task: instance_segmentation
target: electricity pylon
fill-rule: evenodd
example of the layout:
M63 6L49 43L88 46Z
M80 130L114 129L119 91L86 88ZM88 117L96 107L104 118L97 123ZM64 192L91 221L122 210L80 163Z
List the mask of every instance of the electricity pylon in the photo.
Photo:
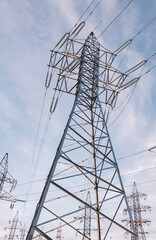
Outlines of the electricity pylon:
M89 208L85 205L84 220L84 227L83 231L84 237L83 235L83 240L85 240L85 236L86 236L90 237L91 235L91 208ZM86 203L90 205L91 205L91 201L90 192L88 191L86 199Z
M9 229L10 231L11 232L7 235L5 235L5 239L9 240L13 240L18 239L23 240L25 239L26 231L26 225L25 225L22 227L19 226L23 224L21 223L23 222L19 221L18 216L18 211L17 211L14 218L12 219L14 220L9 220L9 224L11 225L10 227L6 227L4 228L5 230Z
M127 199L118 166L107 126L107 122L109 114L109 110L115 106L119 92L124 89L137 82L140 78L135 78L125 83L126 77L145 64L145 60L124 73L113 67L112 64L117 54L125 48L128 44L127 42L113 53L100 45L94 34L90 34L83 44L74 38L77 30L79 33L82 23L70 34L65 34L51 54L45 86L48 88L51 82L52 76L56 72L52 69L58 70L58 79L50 109L50 113L54 112L60 97L60 92L65 92L75 96L74 103L61 140L59 145L48 176L40 199L37 206L26 240L30 240L40 234L45 238L49 240L54 238L54 233L60 221L62 222L63 233L64 239L73 239L75 230L81 238L91 239L87 236L79 229L78 222L72 220L80 212L84 211L84 207L77 209L80 204L89 208L97 219L91 222L97 229L97 236L93 234L92 238L97 240L108 239L112 231L119 231L119 235L125 230L133 235L133 239L137 239L133 222ZM124 203L128 211L129 217L132 224L132 230L121 223L121 210ZM92 203L87 203L83 197L84 193L90 191L91 195ZM99 99L102 95L105 97L103 102ZM104 113L102 108L101 103L105 106ZM40 230L44 225L44 231ZM84 188L87 184L88 188ZM71 190L75 187L75 191Z
M21 231L20 240L24 240L25 239L26 231L26 223L23 227L22 229L21 227Z
M26 201L15 198L11 193L13 189L14 190L16 186L17 182L13 176L8 172L8 153L6 153L4 157L2 159L0 163L0 200L3 200L11 202L10 206L11 210L14 206L14 203L18 201L23 202L25 202ZM6 187L10 190L8 191L7 191L3 188Z
M91 236L91 216L92 218L91 213L91 208L88 208L85 204L84 206L84 213L80 216L75 217L76 222L78 219L79 221L79 225L81 225L82 222L84 224L82 225L84 226L79 226L79 230L82 230L83 228L83 235L82 240L84 240L86 235L88 237L90 238ZM86 198L86 203L90 205L91 205L91 200L90 193L88 190ZM77 236L77 231L76 233L76 238ZM80 205L79 208L82 208Z
M84 208L84 212L83 214L79 216L79 215L76 217L75 218L76 221L79 220L79 231L80 229L82 230L83 228L83 234L85 235L83 236L82 240L86 239L85 238L84 236L87 236L87 237L91 238L91 231L97 231L97 229L92 226L92 230L91 227L91 221L93 217L95 220L95 216L92 216L91 209L92 208L88 208L85 204ZM91 205L91 200L90 191L88 191L87 194L86 199L86 203L90 205ZM81 223L83 223L83 226L81 226ZM80 205L79 208L82 208ZM76 232L76 236L77 238L77 234Z
M0 168L1 166L0 173L0 194L1 192L3 187L6 177L8 170L8 154L6 153L4 157L2 159L0 163Z
M61 232L61 224L59 224L59 228L57 229L57 233L56 240L60 240L64 238L62 237Z
M9 229L10 229L10 233L8 237L6 235L5 238L6 236L8 240L13 240L15 237L16 232L18 223L19 223L18 216L18 210L17 212L13 220L14 221L9 221L9 222L11 225L11 227L4 228L6 229L4 230Z
M8 153L6 153L4 157L2 159L0 163L0 200L4 200L14 202L16 202L17 199L16 199L8 192L3 189L4 185L7 184L10 188L10 192L16 187L17 181L9 174L8 169Z
M146 199L147 195L143 193L139 193L135 182L134 181L132 195L128 196L128 200L134 222L136 233L138 237L139 240L146 240L146 234L148 234L148 232L145 232L143 226L150 223L151 221L142 217L142 212L150 211L151 209L151 207L146 205L141 205L140 199L142 198ZM124 219L121 221L128 223L126 224L131 225L131 221L130 223L129 219ZM127 214L127 209L124 209L124 214ZM132 240L132 235L131 238Z

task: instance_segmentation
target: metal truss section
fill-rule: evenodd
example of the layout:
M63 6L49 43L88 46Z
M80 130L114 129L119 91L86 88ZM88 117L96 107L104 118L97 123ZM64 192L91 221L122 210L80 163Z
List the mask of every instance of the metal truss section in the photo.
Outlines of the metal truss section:
M82 53L84 46L84 40L76 39L71 37L73 36L68 36L63 45L61 43L62 41L58 43L57 48L55 47L51 52L50 60L48 66L48 70L45 83L45 87L48 88L51 84L51 80L57 78L56 84L54 88L54 96L53 94L50 110L52 114L55 110L62 93L67 93L75 96L80 74L79 70L82 63ZM98 86L96 82L94 87L98 87L98 93L101 104L103 105L105 118L107 122L111 110L115 107L119 93L132 85L137 83L140 77L137 76L130 79L126 78L128 77L135 72L136 72L146 64L146 60L142 61L125 72L120 71L119 69L113 66L114 61L117 55L121 53L131 42L128 41L118 48L114 53L99 44L100 48L99 47L98 66ZM88 68L92 54L88 44L88 56L86 56L85 61L88 62ZM90 77L90 72L86 72L86 77ZM90 44L90 42L87 43Z
M102 64L101 57L100 45L93 33L91 33L86 40L81 49L81 55L79 52L79 59L76 57L79 62L79 69L76 87L75 100L54 160L48 176L31 225L26 240L36 239L40 234L45 239L51 240L55 238L59 223L61 221L62 234L65 239L75 239L75 231L78 239L92 239L96 240L109 239L113 232L118 233L115 238L122 239L124 231L131 233L135 240L134 231L134 225L131 230L123 222L121 225L122 212L125 207L127 208L130 220L133 226L133 222L127 200L114 152L111 141L106 122L107 116L105 115L101 106L100 94L105 93L105 101L112 107L117 95L117 90L110 90L117 80L119 88L126 76L110 66L115 56L109 52L103 51L102 55L108 59ZM83 213L86 208L90 211L93 217L92 224L97 230L91 232L90 236L84 231L78 220L77 215ZM86 197L89 190L90 192L92 203L87 201ZM65 64L60 71L60 78L66 71ZM105 81L99 80L105 75ZM66 85L64 80L58 82ZM102 81L103 87L99 88ZM66 92L71 92L67 87ZM69 72L75 71L71 68ZM58 90L62 91L60 85ZM113 78L117 73L118 77ZM104 70L100 70L102 65ZM81 205L85 207L78 207Z
M127 197L128 201L131 211L134 222L136 234L137 234L139 240L146 240L146 234L148 234L148 232L144 231L144 227L143 226L147 224L148 225L151 221L142 217L142 213L147 211L151 211L151 207L146 205L141 205L141 200L142 198L145 200L147 196L147 195L143 193L139 193L137 187L136 183L134 181L133 187L133 191L131 195ZM131 223L129 219L123 219L122 222L126 222L127 224L131 226ZM124 215L127 214L127 209L124 209ZM132 237L131 235L131 239L133 239ZM126 234L128 234L127 231Z
M5 181L8 171L8 154L6 153L4 157L2 159L0 163L0 194L1 192Z
M64 238L62 237L61 232L61 224L60 222L58 229L57 228L57 233L56 240L60 240Z
M17 212L12 222L11 228L10 229L10 233L8 239L9 240L13 240L15 236L16 231L18 222L19 222L18 219L18 212Z
M22 223L23 222L19 221L19 213L17 210L15 217L14 216L13 220L9 220L9 225L11 226L3 228L6 230L8 230L11 232L7 235L5 235L4 239L10 240L17 239L23 240L25 239L26 231L26 225L25 225L22 227L21 228Z
M4 200L10 202L11 202L10 208L12 209L14 207L14 203L18 201L24 202L26 201L15 198L11 193L13 189L14 190L16 186L17 182L11 174L9 174L8 169L8 153L6 153L4 157L2 159L0 163L0 200ZM9 190L9 191L4 190L6 189ZM6 187L8 188L5 188Z
M52 76L54 73L54 69L57 70L58 80L54 89L55 93L52 100L50 111L53 112L55 111L60 95L60 92L63 92L74 95L76 94L75 89L77 88L78 82L80 75L79 71L82 59L82 54L83 46L82 42L72 39L71 38L69 42L66 47L66 48L63 52L59 51L53 51L51 56L49 65L48 65L51 70L51 73L49 73L50 70L48 70L46 81L46 87L50 84ZM102 96L103 102L107 108L107 109L112 108L115 106L117 96L118 96L120 86L121 86L127 76L127 75L123 73L112 67L113 60L114 60L116 55L108 50L101 48L99 50L99 54L98 58L99 64L98 74L99 78L98 86L99 90L99 96L103 95ZM87 65L91 70L92 66L88 63L91 63L91 58L92 54L89 44L87 47L88 55L85 59ZM93 74L90 72L86 72L84 78L88 78ZM93 87L97 88L97 83L95 82ZM105 110L105 114L109 114Z
M26 231L26 225L24 225L24 226L21 230L20 240L24 240L25 239Z
M8 153L6 153L4 157L2 159L0 163L0 200L4 200L14 202L18 201L18 199L17 199L10 194L11 191L16 187L17 181L9 174L8 169ZM9 192L5 190L4 189L5 185L6 186L9 188Z
M85 205L84 220L84 224L83 235L84 233L83 240L85 240L85 237L84 236L90 237L91 237L91 208L89 208ZM88 191L86 199L86 203L89 205L91 205L91 201L90 192Z

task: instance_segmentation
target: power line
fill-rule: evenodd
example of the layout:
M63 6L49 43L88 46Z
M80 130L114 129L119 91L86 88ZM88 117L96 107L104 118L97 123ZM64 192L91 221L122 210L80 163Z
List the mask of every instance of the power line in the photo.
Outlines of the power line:
M36 135L35 140L33 151L30 167L30 169L28 181L29 183L26 191L27 193L24 205L23 211L22 218L24 217L24 213L26 208L27 200L28 202L29 195L31 188L31 183L30 179L34 179L32 178L34 177L32 173L33 170L33 166L36 150L38 140L41 124L43 114L45 103L46 98L47 90L49 86L47 86L45 92L43 99L42 105L41 107L41 111L38 124L37 131ZM38 158L37 160L36 158L35 165L34 167L36 166L37 162L38 162ZM35 168L34 168L34 172L35 170Z
M154 18L149 21L151 22L149 22L136 34L130 39L125 42L126 43L121 46L124 46L126 44L127 49L118 67L118 69L121 65L123 61L126 56L129 49L131 45L133 40L140 34L148 27L153 23L154 20L155 22L156 18L155 16ZM117 50L118 50L122 51L120 50L121 48L122 47L118 48L114 53L118 51ZM156 54L155 52L152 56L147 59L148 60ZM155 66L152 68L153 69Z
M110 124L108 127L110 127L115 123L122 113L126 108L130 101L133 95L136 88L137 83L136 82L130 93L130 95L127 102L123 108L117 116ZM126 97L124 101L127 99ZM128 93L127 97L129 95Z
M147 74L151 71L156 67L156 65L149 69L144 73L143 73L145 66L150 59L155 56L156 56L156 53L153 54L148 58L145 60L144 59L145 64L144 64L139 76L137 79L138 79L135 83L133 89L131 91L123 101L121 104L122 105L123 103L127 98L129 94L130 94L130 95L127 102L123 108L119 113L117 116L108 127L112 126L120 116L124 110L125 110L133 95L136 88L137 84L141 77L142 77L146 74Z
M156 68L156 65L155 65L149 69L144 73L141 75L141 77L145 75L151 71L155 68Z
M46 92L45 90L45 92L42 105L41 109L40 118L39 116L39 121L37 129L36 137L35 138L35 142L33 150L32 159L31 160L30 169L29 180L30 180L32 172L31 173L32 169L34 160L36 149L38 139L41 123L42 117L45 103L46 95L47 90Z
M149 26L156 20L156 17L153 18L149 21L151 22L149 22L137 33L133 36L132 40L133 40L140 34Z
M107 12L106 16L105 16L102 18L94 29L93 32L101 25L99 24L103 24L102 23L107 17L111 11L115 9L117 4L119 1L118 1L115 6L114 6L110 9L111 10Z
M117 105L117 107L113 109L113 111L119 109L123 104L129 97L133 91L133 88L132 88L129 93L128 93L124 99L119 105L118 107Z
M140 185L152 183L156 182L156 180L150 180L152 181L147 181L139 183L136 184L139 185ZM127 188L132 186L134 185L129 185L127 186L125 187Z
M70 31L70 32L75 28L86 13L88 10L92 5L95 1L96 0L92 0L88 7L86 9L82 14L76 23ZM86 22L91 15L92 15L95 10L99 5L102 1L103 0L99 0L99 1L87 16L83 21L84 22Z
M136 82L133 89L130 92L120 105L120 106L124 103L127 98L128 98L128 100L126 104L123 109L122 109L118 115L109 126L109 127L113 125L120 116L127 106L131 99L135 90L137 83L138 82ZM129 48L132 42L135 38L137 36L143 32L147 27L152 24L152 22L156 20L156 17L155 17L151 20L150 21L150 22L145 25L135 36L134 34L134 37L130 39L127 50L126 51L126 52L123 57L119 65L119 67L122 63L127 54ZM145 66L144 64L143 70L142 68L142 70L138 79L138 80L143 76L148 73L156 67L156 65L149 69L149 70L142 74L143 71ZM146 61L146 63L144 63L146 64L149 59L156 55L156 53L153 54L153 55L149 57ZM130 1L129 5L131 3ZM110 26L109 24L108 28ZM104 30L105 31L107 28ZM99 36L101 36L100 34Z
M94 2L96 0L92 0L92 1L83 13L80 17L76 23L73 28L76 27L85 14Z
M126 176L138 173L151 170L155 169L156 167L152 167L150 168L144 169L132 172L122 175L122 176Z
M92 15L95 10L99 5L102 1L103 0L100 0L93 9L90 13L86 18L84 21L85 23L91 15Z
M145 26L144 24L144 27L140 30L132 37L127 41L125 41L130 43L126 46L130 46L133 40L139 35L148 27L156 20L156 17L152 18ZM115 53L117 50L114 52Z
M117 159L117 160L121 160L127 158L140 154L144 153L149 151L150 152L156 153L156 152L153 151L154 148L156 148L156 146L149 148L145 150L130 154L129 155L118 158ZM26 185L31 183L42 182L40 181L45 181L45 178L41 179L32 181L19 184L17 184L17 187L20 186ZM153 168L148 168L141 170L133 172L123 175L121 176L124 176L132 174L138 172L150 170L155 169L156 167L151 167Z
M156 182L156 180L151 180L149 181L148 181L137 183L137 185L142 185ZM70 189L75 188L80 186L84 186L82 185L77 185L69 187ZM34 195L41 194L41 192L34 192L29 195ZM19 195L16 195L16 197L26 196L25 195L27 194L23 194ZM133 186L133 184L125 186L125 188L128 188ZM133 171L133 173L122 175L120 176L124 176L129 175L134 173ZM51 190L50 192L54 192L58 190L56 188L55 190Z
M144 169L132 172L125 174L121 175L123 176L126 176L134 174L141 172L155 169L156 167L152 167L150 168ZM143 183L138 183L138 185L145 184L149 183L156 182L156 180L150 180L152 181L141 182ZM31 182L33 183L45 180L46 179L42 179L38 180ZM38 192L34 193L29 194L31 195L34 195L39 194L42 192ZM27 194L22 194L24 195L16 195L19 196L24 196ZM127 185L129 186L125 186L127 187L131 187L133 185ZM72 188L78 187L76 186L71 186L73 187L69 187ZM23 183L25 184L21 184L21 185L25 185L28 183ZM80 186L79 184L78 186Z
M92 0L91 2L82 14L78 20L74 25L70 31L69 33L71 33L73 29L77 26L80 21L84 16L89 9L93 4L95 1L96 0ZM99 1L95 6L90 12L87 16L83 21L85 23L88 19L93 13L95 10L99 5L102 1L103 0L99 0Z
M50 113L47 119L43 135L42 141L41 141L39 150L37 158L38 162L37 160L34 167L34 171L32 175L33 175L34 178L37 168L40 158L42 150L45 140L46 136L49 126L51 118L51 113Z
M123 157L118 158L117 160L119 160L123 159L137 155L148 151L152 152L152 149L156 148L156 146L155 146L151 148L149 148L147 149L142 151L131 154Z
M97 38L98 38L111 26L115 21L126 9L133 1L134 0L131 0L119 13L111 22L100 34Z

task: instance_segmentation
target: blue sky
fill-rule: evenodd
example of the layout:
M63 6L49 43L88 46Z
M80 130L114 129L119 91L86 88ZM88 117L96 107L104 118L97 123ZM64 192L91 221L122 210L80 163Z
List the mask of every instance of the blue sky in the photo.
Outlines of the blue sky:
M0 155L1 159L7 151L9 154L9 171L18 181L19 186L11 193L24 200L28 192L27 185L19 185L28 182L29 178L36 133L44 94L45 92L44 83L50 54L49 50L53 48L65 32L68 32L74 25L91 1L87 0L72 1L72 0L65 1L45 0L35 1L2 0L0 4L0 80L0 110L1 114L0 121ZM155 94L156 90L155 73L155 69L141 78L129 103L120 116L109 129L117 158L147 149L156 145L156 116L155 109L156 99ZM119 160L119 165L123 176L123 180L128 195L131 191L133 187L126 187L133 184L133 180L137 182L139 191L148 194L147 205L153 206L152 211L149 215L144 215L152 220L151 226L147 228L150 233L147 239L154 240L156 219L155 214L156 207L155 202L156 191L155 186L155 182L147 183L149 181L156 181L156 169L141 172L140 170L156 167L156 153L147 152L146 153L137 155L134 157ZM156 2L153 0L148 1L144 0L134 0L127 10L115 21L99 39L104 46L113 51L133 36L148 23L151 19L155 17L156 7ZM45 179L49 169L71 108L71 101L68 97L64 97L64 100L60 101L58 108L51 120L43 149L39 160L37 166L33 180ZM126 70L140 61L149 57L156 51L156 26L154 21L150 26L143 31L132 43L128 51L122 67ZM80 36L84 38L97 26L100 20L104 18L103 22L95 32L96 37L102 32L125 5L129 1L119 0L103 0L99 6L88 20L85 27ZM30 193L32 193L29 198L25 208L22 203L16 203L14 208L11 213L8 202L0 201L2 212L0 219L0 239L2 239L5 232L3 228L7 226L9 217L13 217L16 211L20 209L21 217L28 227L32 218L36 203L40 195L35 193L42 191L44 181L31 185ZM51 87L47 94L42 122L39 135L34 161L32 165L32 169L34 168L48 113L53 91ZM112 112L110 119L110 125L122 109L124 105ZM145 71L156 64L156 58L154 57L148 61ZM127 94L126 90L121 97L120 103ZM126 174L138 171L138 173L126 175ZM23 216L23 209L25 209Z

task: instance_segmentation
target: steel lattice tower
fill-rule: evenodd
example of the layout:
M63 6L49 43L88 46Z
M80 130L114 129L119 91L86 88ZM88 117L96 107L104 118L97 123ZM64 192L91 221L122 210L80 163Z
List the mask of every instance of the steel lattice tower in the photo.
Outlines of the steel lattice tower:
M147 196L147 195L143 193L139 193L137 187L136 183L134 181L132 195L128 196L128 200L134 222L136 233L138 237L139 240L146 240L146 234L148 234L149 233L144 231L143 225L148 224L151 222L151 221L142 217L142 212L146 212L147 210L151 210L151 207L149 206L141 205L140 199L142 198L146 198ZM127 224L131 225L131 222L127 219L123 219L123 221L127 222ZM127 214L127 209L125 209L124 212L125 213ZM131 235L131 239L133 239L132 237Z
M12 222L12 227L11 225L10 233L8 239L9 240L13 240L15 236L16 228L17 230L17 225L19 221L18 220L18 212L17 212Z
M77 224L76 220L72 221L71 219L86 208L91 210L96 218L92 223L97 229L97 236L93 235L92 238L97 240L108 239L110 233L112 228L120 230L126 231L133 234L133 239L138 239L134 235L135 231L131 214L119 170L107 126L107 120L109 112L108 108L115 106L118 94L118 89L125 88L139 79L136 78L126 85L124 82L129 73L135 71L135 67L125 74L119 71L111 66L116 55L105 49L100 49L100 44L92 32L78 50L74 50L77 40L69 39L69 35L65 35L58 44L62 41L60 49L66 41L65 50L60 50L53 51L50 59L49 68L54 68L59 69L58 80L55 90L74 94L72 90L76 89L75 98L74 103L61 140L59 145L40 199L35 212L34 217L27 236L27 240L31 240L36 234L40 234L46 239L50 240L54 237L53 233L56 230L60 220L64 224L61 226L70 228L70 237L72 238L72 231L77 232L81 238L92 239L84 233L82 232ZM132 224L132 229L129 229L121 223L119 219L121 210L124 203L128 211L129 217ZM80 194L87 192L91 192L92 203L88 203ZM103 113L99 96L101 93L105 94L105 103L106 108ZM50 110L52 113L55 109L58 101L57 97L55 103L53 98ZM65 239L69 239L69 232L66 228L63 235ZM46 87L50 86L52 72L48 83L49 70L46 81ZM72 80L73 86L68 85L67 78ZM79 204L86 205L78 210ZM121 51L124 47L123 45L117 52ZM76 187L75 193L71 188ZM84 189L84 185L89 186ZM136 69L140 68L138 64ZM44 231L41 230L44 225ZM104 80L100 80L103 76ZM103 85L100 87L101 81ZM73 30L74 35L76 30ZM101 58L105 59L102 62ZM144 65L141 62L140 66Z
M4 228L5 230L9 229L10 231L11 232L7 235L5 235L5 239L10 240L18 239L23 240L25 239L26 231L26 225L25 225L22 227L19 226L23 224L21 223L23 222L19 221L19 213L17 210L15 217L14 216L13 220L9 220L9 224L11 225L10 227L6 227Z
M6 153L4 157L2 159L0 163L0 200L12 201L10 202L12 202L11 207L13 207L13 203L17 201L19 201L19 200L13 197L10 193L16 186L17 182L9 173L8 170L8 153ZM4 191L4 186L5 184L9 186L10 188L10 192L7 192L5 189Z
M83 240L85 240L85 239L84 235L85 236L91 237L91 208L89 208L85 205L84 220L84 228L83 232L84 236L83 235ZM86 204L87 202L90 206L91 205L91 201L90 192L88 191L86 199Z
M26 225L24 225L24 226L21 230L20 240L24 240L25 239L26 231Z
M56 240L60 240L64 238L62 237L61 232L61 224L59 224L59 228L57 229L57 233Z
M6 176L8 172L8 154L7 152L1 161L0 164L0 193L1 193L4 183L6 179Z

